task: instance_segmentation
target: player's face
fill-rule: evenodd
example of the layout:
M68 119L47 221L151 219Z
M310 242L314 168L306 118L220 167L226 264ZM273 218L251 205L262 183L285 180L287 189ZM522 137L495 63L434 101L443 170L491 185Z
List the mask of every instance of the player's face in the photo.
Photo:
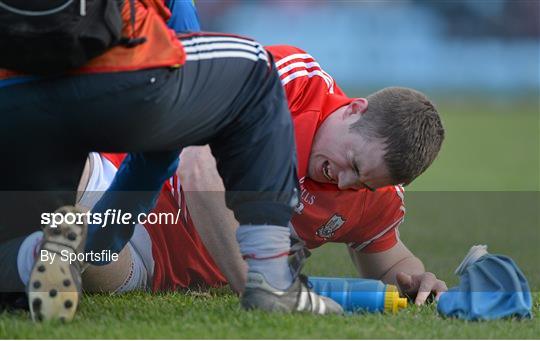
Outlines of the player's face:
M350 125L356 121L367 109L367 101L363 99L358 99L350 105L337 110L326 119L317 132L315 136L310 156L308 170L308 177L317 182L336 184L339 189L351 189L355 190L365 188L371 190L393 184L384 161L385 146L383 141L378 139L372 140L366 139L354 131L349 131Z

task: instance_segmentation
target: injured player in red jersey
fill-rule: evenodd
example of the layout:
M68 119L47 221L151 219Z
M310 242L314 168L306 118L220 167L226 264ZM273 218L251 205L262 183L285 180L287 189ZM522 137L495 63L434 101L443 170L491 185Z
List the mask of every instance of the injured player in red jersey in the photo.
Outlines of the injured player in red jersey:
M364 98L350 98L340 88L329 74L324 71L314 58L303 50L290 46L267 46L273 56L286 94L294 125L301 199L296 208L291 224L291 234L311 250L328 242L345 244L361 277L381 279L385 282L398 285L402 292L414 298L416 304L423 304L432 292L437 295L447 290L446 285L433 274L425 271L423 263L399 239L398 228L405 214L403 185L407 185L427 169L437 156L444 138L444 129L434 105L423 93L407 88L385 88ZM240 254L212 231L233 231L237 224L230 214L213 214L226 210L216 197L200 191L211 191L217 186L223 188L214 166L208 149L197 148L184 152L180 167L181 182L186 192L191 216L210 252L235 290L242 291L245 275L238 282L237 275L244 266Z
M405 214L403 185L408 184L425 171L437 156L444 138L444 130L436 109L426 96L415 90L404 88L386 88L364 98L349 98L308 52L291 46L269 46L268 50L274 57L287 98L295 129L301 197L290 225L292 236L310 250L329 242L345 244L361 277L381 279L385 282L398 285L402 292L414 297L417 304L423 304L430 293L439 294L447 290L445 283L424 269L424 265L399 239L398 228ZM236 242L235 233L238 224L224 202L224 187L208 146L187 148L181 153L178 174L164 184L154 212L181 212L181 221L176 224L138 224L129 245L121 251L118 261L99 267L89 267L83 275L83 286L91 291L124 292L134 290L164 291L190 287L216 287L229 283L234 291L242 292L246 283L247 269ZM102 191L107 188L123 158L117 154L91 154L80 186L85 192L80 202L84 206L92 207L89 193Z

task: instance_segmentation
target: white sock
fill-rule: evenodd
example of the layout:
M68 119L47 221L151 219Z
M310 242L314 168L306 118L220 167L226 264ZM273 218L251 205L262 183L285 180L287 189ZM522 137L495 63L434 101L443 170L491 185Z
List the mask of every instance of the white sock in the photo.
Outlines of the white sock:
M258 272L262 274L270 285L275 288L281 290L287 289L292 283L293 278L288 263L287 255L290 249L290 231L289 227L278 226L274 225L241 225L237 230L236 235L240 248L241 253L245 258L247 262L249 272Z
M283 256L278 258L261 260L247 258L246 260L248 265L249 272L258 272L262 274L270 285L275 288L281 290L285 290L291 286L293 280L286 256Z
M17 257L17 267L20 278L22 282L26 285L29 281L30 275L35 262L36 249L43 237L43 232L39 231L36 231L25 238L19 249Z

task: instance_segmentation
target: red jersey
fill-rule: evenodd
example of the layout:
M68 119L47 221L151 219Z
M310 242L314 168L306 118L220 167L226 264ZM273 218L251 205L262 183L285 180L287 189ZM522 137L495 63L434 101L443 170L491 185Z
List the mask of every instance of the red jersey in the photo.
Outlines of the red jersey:
M188 287L218 287L226 284L226 280L208 252L199 236L187 211L183 195L178 186L176 175L164 184L155 207L152 212L158 213L162 212L167 213L172 211L175 215L180 209L181 217L177 225L172 223L166 224L148 224L144 226L150 237L152 244L152 254L154 261L154 267L152 291L170 291ZM125 154L118 154L100 153L117 168L119 167L125 157Z
M355 99L346 96L330 75L323 70L313 57L302 50L291 46L271 46L266 48L274 57L277 69L287 97L295 129L298 163L298 174L300 181L301 199L292 220L292 224L299 237L312 249L328 242L336 242L347 243L356 250L366 252L378 252L387 250L397 243L397 229L404 216L403 188L399 186L391 186L379 189L375 193L365 189L357 190L339 190L335 184L318 183L306 177L312 144L316 131L327 117L337 109L350 103Z

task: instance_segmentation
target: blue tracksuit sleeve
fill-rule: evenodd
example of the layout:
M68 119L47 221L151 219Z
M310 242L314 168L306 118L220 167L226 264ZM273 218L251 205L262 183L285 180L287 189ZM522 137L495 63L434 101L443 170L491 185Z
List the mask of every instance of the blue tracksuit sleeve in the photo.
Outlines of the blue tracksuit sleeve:
M200 23L197 11L194 2L191 0L166 0L166 4L171 11L172 15L168 22L168 26L173 29L177 32L197 32L201 30Z
M101 250L111 250L111 252L120 252L130 239L133 233L137 215L141 213L148 213L154 207L164 182L174 174L177 168L179 151L174 151L143 153L131 153L124 159L108 189L92 209L92 213L100 213L102 217L106 211L114 209L118 212L131 214L131 222L127 224L109 224L105 226L94 224L89 225L86 247L87 251L101 252Z

